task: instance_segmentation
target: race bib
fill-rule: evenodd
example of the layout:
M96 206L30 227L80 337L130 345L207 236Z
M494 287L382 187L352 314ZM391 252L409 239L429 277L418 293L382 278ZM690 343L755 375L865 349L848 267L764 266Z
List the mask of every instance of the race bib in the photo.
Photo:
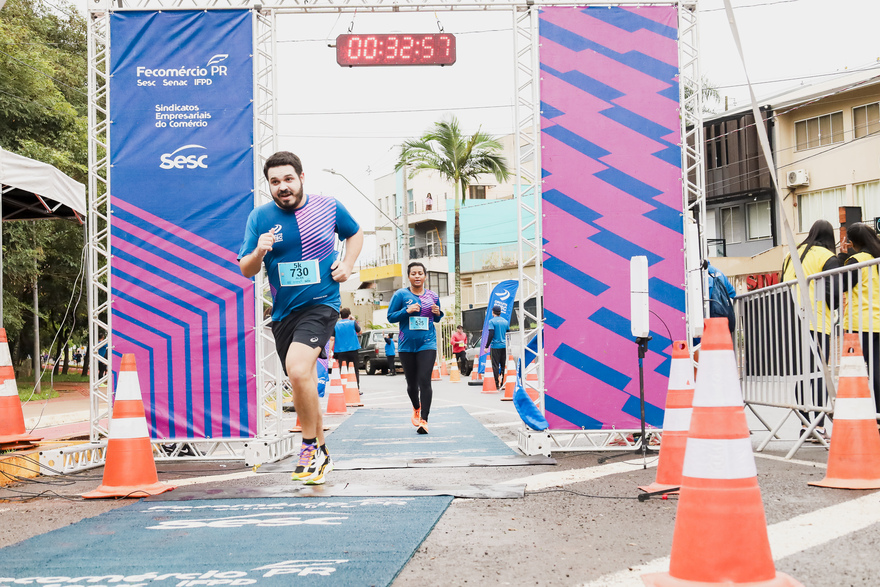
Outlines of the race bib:
M281 286L299 286L316 284L320 282L320 273L318 260L306 260L308 261L285 262L278 264L280 283Z
M411 316L409 319L409 329L415 331L428 331L429 320L427 317L415 316Z

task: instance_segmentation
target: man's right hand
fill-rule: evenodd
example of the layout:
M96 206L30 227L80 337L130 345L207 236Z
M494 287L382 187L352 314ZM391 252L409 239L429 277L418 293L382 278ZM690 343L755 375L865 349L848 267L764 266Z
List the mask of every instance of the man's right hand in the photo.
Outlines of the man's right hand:
M255 251L261 260L268 252L272 250L275 240L275 236L273 232L270 231L260 235Z

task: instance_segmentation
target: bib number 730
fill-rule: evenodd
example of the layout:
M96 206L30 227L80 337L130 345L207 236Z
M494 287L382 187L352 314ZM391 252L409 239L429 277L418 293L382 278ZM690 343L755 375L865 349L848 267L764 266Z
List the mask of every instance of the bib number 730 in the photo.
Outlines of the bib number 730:
M281 286L298 286L316 284L320 282L320 273L317 259L307 261L285 262L278 265L280 282Z

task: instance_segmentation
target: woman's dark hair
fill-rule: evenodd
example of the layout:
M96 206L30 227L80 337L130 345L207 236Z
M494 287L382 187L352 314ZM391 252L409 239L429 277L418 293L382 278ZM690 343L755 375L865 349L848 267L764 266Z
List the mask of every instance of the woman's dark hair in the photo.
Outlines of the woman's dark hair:
M880 239L874 231L867 225L863 223L854 223L847 230L847 238L861 251L867 252L876 258L880 258Z
M407 275L409 275L410 274L413 267L418 266L422 268L423 272L427 275L427 271L425 266L423 263L415 261L416 262L411 262L407 267Z
M802 262L810 250L813 246L819 246L827 249L833 254L836 248L836 241L834 233L834 229L830 222L823 220L818 220L813 223L807 236L798 248L804 245L804 249L799 256ZM786 259L783 268L783 274L786 272L787 265L790 261L790 257Z

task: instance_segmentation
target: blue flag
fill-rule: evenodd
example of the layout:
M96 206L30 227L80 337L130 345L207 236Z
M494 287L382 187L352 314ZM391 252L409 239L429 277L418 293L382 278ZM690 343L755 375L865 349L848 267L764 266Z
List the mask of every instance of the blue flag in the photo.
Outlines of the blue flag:
M501 309L501 316L509 322L512 314L514 302L519 283L515 280L505 280L496 285L490 295L481 335L478 371L482 375L485 371L485 359L489 352L486 348L488 337L488 324L492 317L492 308L498 305Z

